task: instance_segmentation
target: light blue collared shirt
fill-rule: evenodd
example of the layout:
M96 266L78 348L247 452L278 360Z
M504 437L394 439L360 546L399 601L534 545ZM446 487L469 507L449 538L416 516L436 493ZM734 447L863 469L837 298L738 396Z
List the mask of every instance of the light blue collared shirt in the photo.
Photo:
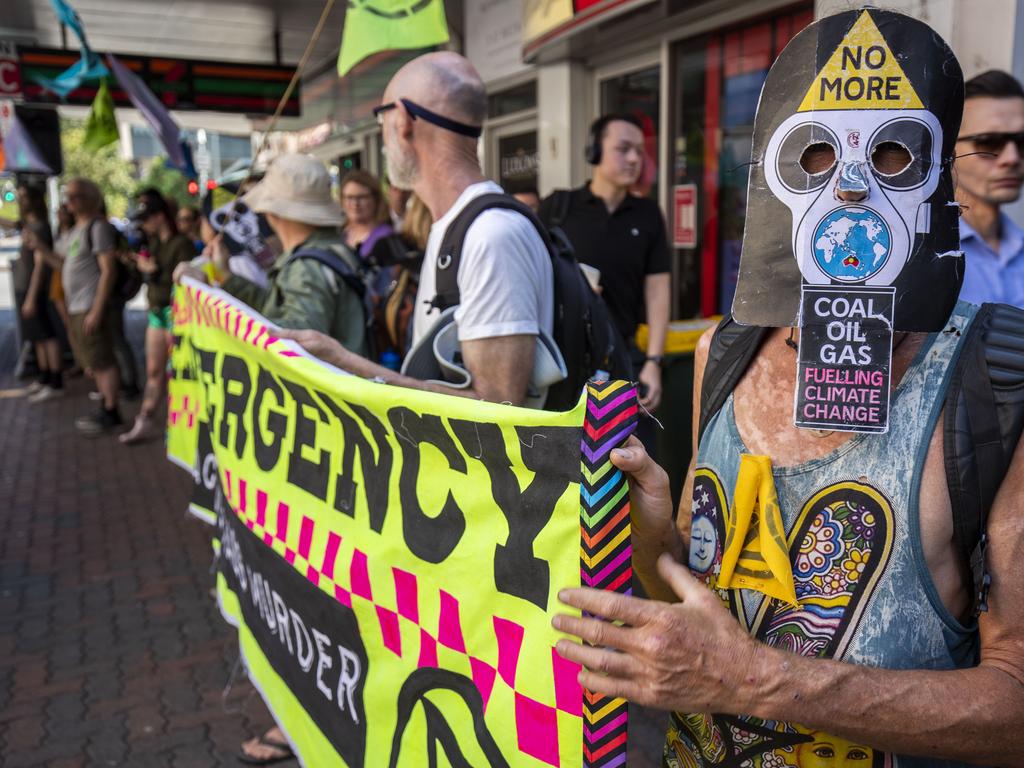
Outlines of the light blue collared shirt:
M1000 214L1002 236L998 253L994 252L988 244L962 217L959 222L961 242L961 248L965 254L966 270L959 298L970 303L999 302L1024 308L1024 231L1014 223L1004 214Z

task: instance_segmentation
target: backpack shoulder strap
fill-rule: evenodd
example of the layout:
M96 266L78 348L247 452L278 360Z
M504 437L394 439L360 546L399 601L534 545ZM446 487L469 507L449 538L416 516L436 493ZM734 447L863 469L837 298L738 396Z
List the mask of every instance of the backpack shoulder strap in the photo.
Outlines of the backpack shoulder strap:
M92 219L82 232L79 250L80 252L88 250L92 254L92 244L93 240L92 235L92 231L98 219Z
M460 293L457 280L465 238L469 229L479 215L489 209L504 209L516 211L528 219L534 226L550 252L551 245L545 229L531 209L510 196L502 193L488 193L472 199L459 213L445 231L438 253L435 272L435 283L436 295L430 302L432 307L442 311L460 303Z
M750 364L770 329L754 326L740 325L728 313L718 325L713 335L702 380L698 441L701 439L711 419L723 405Z
M988 513L1010 464L1024 425L1024 310L1001 304L983 304L966 333L945 400L944 428L944 460L953 514L954 540L962 561L969 564L973 581L974 616L987 609L987 594L991 580L986 563Z
M552 193L551 198L550 213L546 222L547 226L551 228L560 227L565 221L568 215L572 197L572 190L566 189L558 189Z
M367 291L366 284L362 276L354 266L338 252L331 248L313 247L301 247L289 257L285 264L285 266L301 259L316 261L336 273L353 292L361 299L365 298Z

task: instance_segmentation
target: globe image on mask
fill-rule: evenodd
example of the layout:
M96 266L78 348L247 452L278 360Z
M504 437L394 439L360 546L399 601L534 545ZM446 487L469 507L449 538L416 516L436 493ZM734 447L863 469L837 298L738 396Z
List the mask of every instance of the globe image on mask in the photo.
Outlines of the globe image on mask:
M845 207L828 213L818 225L814 233L813 248L815 262L822 272L833 279L844 282L859 282L870 278L882 269L889 258L891 247L891 235L889 227L879 215L870 209L859 207Z

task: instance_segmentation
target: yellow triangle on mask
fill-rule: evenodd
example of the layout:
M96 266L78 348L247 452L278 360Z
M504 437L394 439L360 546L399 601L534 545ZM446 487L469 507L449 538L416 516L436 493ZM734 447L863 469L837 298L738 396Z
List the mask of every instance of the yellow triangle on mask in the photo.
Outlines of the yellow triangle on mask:
M728 520L725 547L717 586L724 589L737 588L752 589L795 606L797 602L785 533L775 487L770 457L742 454L740 458L740 465L733 497L733 508Z
M924 109L923 105L897 59L876 25L869 12L865 10L851 28L812 83L797 111L885 109Z

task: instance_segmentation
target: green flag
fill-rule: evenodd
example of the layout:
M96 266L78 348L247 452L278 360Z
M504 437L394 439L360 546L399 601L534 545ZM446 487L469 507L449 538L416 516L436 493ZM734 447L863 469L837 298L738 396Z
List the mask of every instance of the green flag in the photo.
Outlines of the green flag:
M443 0L349 0L345 18L341 45L338 61L338 75L344 77L353 66L370 55L384 50L424 48L448 42L449 36L444 9Z
M85 130L85 137L82 145L84 149L95 151L118 140L119 136L114 110L114 103L105 78L101 82L101 83L90 109Z

